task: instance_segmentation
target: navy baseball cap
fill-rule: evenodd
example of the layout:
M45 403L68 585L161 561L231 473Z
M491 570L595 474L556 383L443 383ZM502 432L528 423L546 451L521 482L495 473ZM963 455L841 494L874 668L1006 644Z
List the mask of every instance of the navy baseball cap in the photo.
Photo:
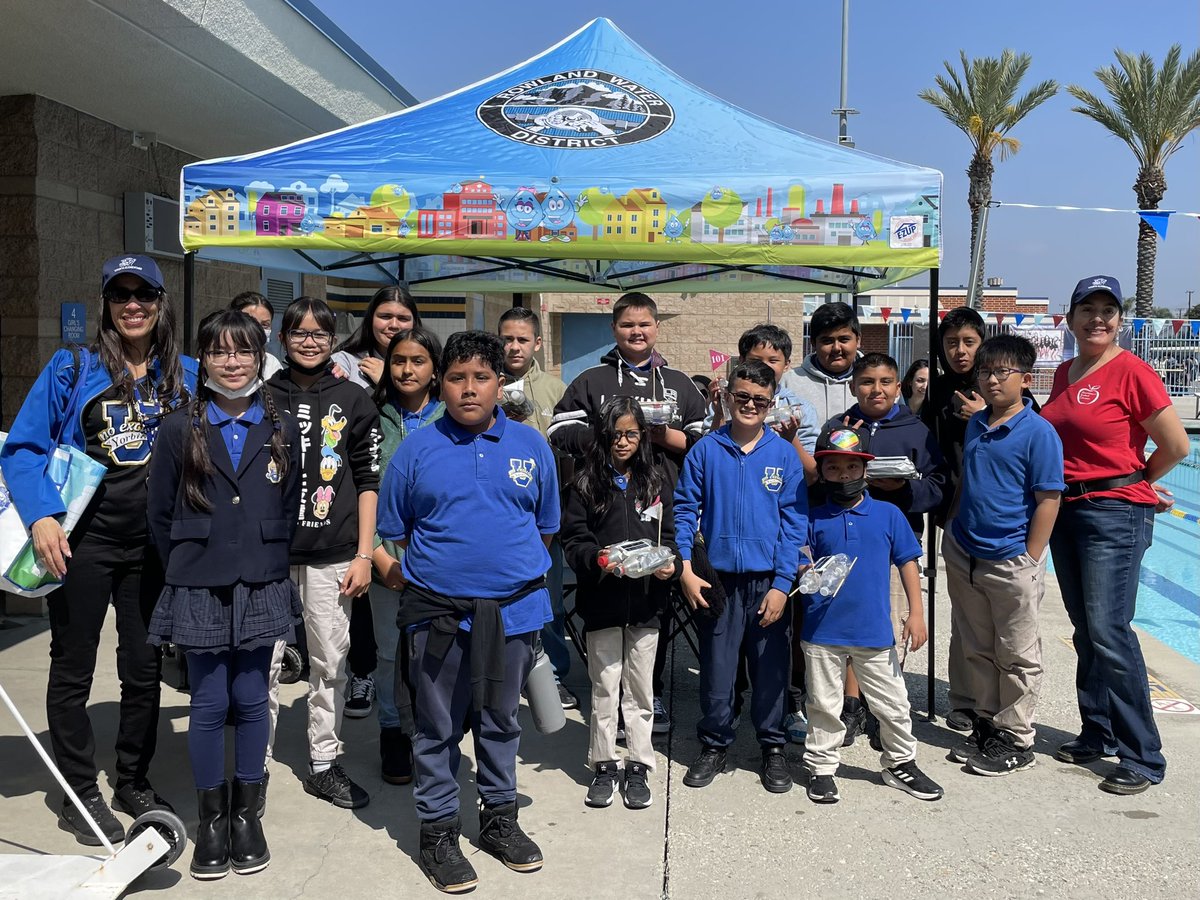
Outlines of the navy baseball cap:
M108 259L103 266L101 291L103 292L115 277L125 274L131 274L139 277L152 287L158 290L164 290L163 276L156 262L148 256L133 254L125 254Z
M819 459L826 456L845 455L869 461L876 458L869 450L870 438L868 431L864 428L857 428L831 421L822 430L816 442L814 457Z
M1098 275L1085 278L1079 281L1074 290L1071 297L1068 312L1090 295L1099 292L1105 292L1111 294L1120 306L1123 296L1119 282L1115 277L1104 275Z

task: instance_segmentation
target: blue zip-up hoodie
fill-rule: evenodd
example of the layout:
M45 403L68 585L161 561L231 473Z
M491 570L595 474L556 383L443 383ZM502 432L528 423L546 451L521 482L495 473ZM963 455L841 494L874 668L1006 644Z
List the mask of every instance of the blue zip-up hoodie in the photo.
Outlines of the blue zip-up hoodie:
M46 475L46 462L57 446L56 438L61 430L59 442L86 452L83 415L89 404L112 386L113 380L95 352L79 350L81 362L86 360L83 375L84 381L74 408L68 412L67 407L75 386L75 358L70 349L59 349L41 372L19 410L0 454L0 467L10 495L26 528L45 516L63 516L66 511L57 488ZM189 394L195 394L199 363L193 358L180 355L185 387ZM149 371L157 382L160 374L156 363ZM68 414L71 421L62 423Z
M675 493L676 540L682 560L690 560L698 523L712 567L723 573L774 572L772 587L788 593L796 579L799 563L799 551L807 535L807 493L802 465L793 446L768 429L748 455L730 437L728 424L700 439L687 454Z

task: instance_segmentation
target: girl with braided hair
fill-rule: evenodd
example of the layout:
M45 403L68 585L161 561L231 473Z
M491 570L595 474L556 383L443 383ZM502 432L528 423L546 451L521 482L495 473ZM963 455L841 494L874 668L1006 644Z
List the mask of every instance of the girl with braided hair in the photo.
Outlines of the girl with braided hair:
M297 524L300 501L300 433L295 419L277 409L262 380L265 341L262 328L238 310L226 310L209 315L200 325L201 379L193 401L164 420L150 467L148 513L151 536L166 567L166 582L151 619L148 639L153 645L172 641L185 652L192 691L188 741L199 806L199 821L191 867L193 878L216 879L232 871L246 875L266 867L270 857L258 814L269 728L269 677L275 641L292 639L302 612L298 590L289 577L289 546ZM232 708L235 728L235 775L231 788L225 774L224 725Z

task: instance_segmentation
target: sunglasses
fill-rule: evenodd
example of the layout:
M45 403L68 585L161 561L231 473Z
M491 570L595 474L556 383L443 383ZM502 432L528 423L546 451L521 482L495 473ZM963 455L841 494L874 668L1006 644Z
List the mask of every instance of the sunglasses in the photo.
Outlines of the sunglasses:
M161 297L162 291L158 289L147 287L132 289L125 287L116 286L105 289L104 296L109 302L117 304L125 304L135 299L140 302L147 303L157 303Z
M743 406L751 402L757 411L764 411L771 407L773 400L760 397L756 397L746 392L740 391L735 392L727 391L726 395L738 405Z

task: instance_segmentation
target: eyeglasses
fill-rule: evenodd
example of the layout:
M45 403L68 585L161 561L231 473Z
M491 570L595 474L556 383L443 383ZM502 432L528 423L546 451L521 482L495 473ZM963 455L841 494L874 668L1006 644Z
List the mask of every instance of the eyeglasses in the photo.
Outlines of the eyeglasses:
M248 349L239 349L235 350L211 350L205 351L205 356L210 362L217 363L222 363L232 359L240 363L250 363L255 361L258 355L256 351Z
M161 297L162 291L148 287L143 287L132 289L125 287L115 286L104 290L104 297L110 302L117 304L125 304L135 299L140 302L147 303L157 303Z
M638 430L631 430L627 431L615 431L613 437L613 445L620 443L622 439L626 440L628 443L633 444L639 443L642 437L642 431Z
M324 331L289 330L286 335L289 342L299 345L303 345L307 340L311 339L316 346L320 347L327 346L332 342L333 336L330 332Z
M994 376L997 380L1002 382L1006 380L1014 373L1024 373L1024 370L1016 368L1004 367L999 368L981 368L976 370L976 377L979 382L987 382Z
M740 391L734 392L726 391L727 396L733 400L737 405L743 406L751 402L757 411L764 411L771 407L773 400L766 398L756 397L746 392Z

